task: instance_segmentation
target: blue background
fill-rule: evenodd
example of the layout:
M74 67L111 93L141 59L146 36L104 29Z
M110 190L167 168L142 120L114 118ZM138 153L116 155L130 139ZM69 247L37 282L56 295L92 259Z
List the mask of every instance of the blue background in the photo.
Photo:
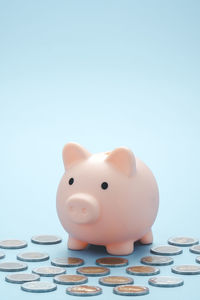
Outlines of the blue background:
M160 204L159 213L153 228L155 245L164 243L172 235L190 235L200 238L199 225L199 197L200 143L199 139L200 125L200 101L199 97L200 67L200 18L200 1L151 1L111 0L91 1L86 0L62 1L18 1L0 1L0 164L1 168L0 183L0 239L15 238L30 240L31 235L47 233L58 234L64 238L62 244L46 247L29 244L29 249L39 249L47 251L53 257L69 254L85 258L87 264L94 264L96 258L105 254L104 247L91 247L87 250L80 252L66 251L67 235L62 228L57 217L55 207L55 198L57 186L64 170L61 155L64 144L70 141L76 141L92 152L108 151L120 146L127 146L151 168L158 182L160 193ZM140 298L155 299L166 299L180 297L184 299L194 299L198 290L199 276L185 276L185 285L179 288L169 289L150 287L150 294ZM37 298L50 299L57 297L65 299L65 286L59 286L57 291L43 295L28 294L20 290L19 286L3 282L6 274L0 273L0 295L10 299L33 299ZM148 254L149 246L137 246L135 252L129 258L130 264L138 264L140 256ZM196 257L185 248L182 255L175 257L175 263L193 263ZM112 288L105 288L99 299L121 297L112 294ZM19 251L6 250L7 260L13 260ZM135 283L147 285L147 277L135 277ZM170 274L170 267L161 267L161 275ZM112 274L125 274L124 268L112 270ZM97 278L88 280L92 284L97 284ZM72 268L68 273L76 271ZM34 266L29 264L29 270Z

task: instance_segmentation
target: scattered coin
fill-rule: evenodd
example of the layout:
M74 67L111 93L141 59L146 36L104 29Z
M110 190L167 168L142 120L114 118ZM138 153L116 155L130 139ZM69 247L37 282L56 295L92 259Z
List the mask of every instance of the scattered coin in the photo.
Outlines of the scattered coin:
M180 265L176 266L173 266L171 269L172 272L175 273L185 275L193 275L200 274L200 266L196 265Z
M14 283L21 283L19 284L32 281L36 281L40 280L40 276L36 274L20 273L21 274L15 273L17 274L11 274L6 276L5 279L7 282Z
M56 258L51 261L51 264L55 266L66 267L68 267L79 266L84 264L84 260L80 258L72 257L69 257L65 258Z
M67 288L66 293L70 295L79 296L91 296L98 295L102 293L102 289L100 287L96 286L80 285L82 286L75 286Z
M0 271L9 272L22 271L27 269L28 268L27 264L23 263L13 262L3 262L5 263L0 263Z
M136 296L149 294L149 290L148 287L143 286L129 285L120 285L113 288L113 293L120 295L131 296Z
M39 267L32 270L32 272L41 276L45 276L49 277L62 274L67 272L66 271L64 268L51 266L47 266L45 267Z
M199 263L200 263L200 256L197 256L196 258L196 262Z
M168 256L163 256L156 255L152 256L146 256L142 258L141 259L141 263L148 265L159 266L163 266L173 264L174 261L173 258L172 258Z
M199 243L199 240L195 238L187 237L173 237L168 239L168 243L171 245L180 246L190 246L195 245Z
M42 293L43 292L49 292L53 291L57 289L57 285L53 283L49 282L40 281L37 281L33 282L27 282L21 285L21 289L28 292Z
M134 280L130 277L120 276L106 276L108 277L103 277L99 279L99 283L106 286L114 286L112 287L119 285L133 284Z
M1 240L0 243L0 248L9 249L18 249L22 248L27 247L27 242L22 240L17 240L11 239L9 240Z
M98 265L110 267L119 267L128 265L128 260L124 258L118 257L102 257L104 258L100 258L96 260L96 264Z
M189 248L190 252L197 254L200 254L200 245L195 245Z
M153 277L148 280L148 283L153 286L160 287L176 287L180 286L184 284L184 282L181 278L169 276L160 276L156 277Z
M61 274L63 275L58 275L53 278L55 279L53 279L55 283L67 285L83 284L85 283L89 280L88 279L86 276L82 275L75 275Z
M32 242L38 244L48 245L60 243L62 240L59 236L53 235L36 235L38 236L33 236L31 239Z
M5 257L5 253L1 251L0 252L0 259L1 259Z
M182 253L182 249L176 246L168 245L161 245L163 246L158 246L153 248L152 247L150 251L155 254L162 255L177 255Z
M82 274L88 276L102 276L107 275L111 272L110 271L108 268L102 267L93 266L90 266L86 267L81 267L76 270L76 271L78 274Z
M129 274L134 275L155 275L160 273L160 272L159 268L156 268L152 266L134 266L126 268L126 272Z
M34 262L44 261L49 259L49 255L45 253L37 252L23 252L25 253L21 253L17 255L17 259L21 261Z

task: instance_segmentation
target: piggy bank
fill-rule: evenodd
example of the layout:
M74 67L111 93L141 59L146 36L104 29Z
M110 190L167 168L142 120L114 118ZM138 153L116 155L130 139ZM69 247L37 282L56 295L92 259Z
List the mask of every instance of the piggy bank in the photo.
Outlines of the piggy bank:
M153 238L151 228L155 220L158 211L159 197L158 189L156 181L151 171L140 159L136 158L130 149L123 147L116 148L112 151L92 154L78 144L72 142L65 145L63 152L63 157L65 172L62 178L57 191L57 212L62 225L69 235L68 244L68 249L79 250L84 249L88 244L105 245L107 252L113 255L127 255L133 252L134 248L134 242L139 240L141 243L146 244L152 243Z

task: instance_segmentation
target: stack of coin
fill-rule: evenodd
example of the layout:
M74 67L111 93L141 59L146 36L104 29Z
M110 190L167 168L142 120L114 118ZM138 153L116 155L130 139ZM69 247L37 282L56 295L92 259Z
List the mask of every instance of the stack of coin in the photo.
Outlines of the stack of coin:
M80 266L84 264L84 260L80 258L74 257L65 257L67 258L63 257L65 258L58 258L52 259L51 264L55 266L64 267L75 267Z
M80 274L88 276L104 276L109 274L110 272L111 271L107 268L98 266L90 266L86 267L81 267L76 270L77 273Z
M27 242L22 240L14 240L10 239L12 240L4 240L0 241L0 248L7 249L18 249L22 248L27 247Z
M93 296L98 295L102 293L102 289L99 287L97 286L93 286L83 285L81 286L75 286L67 288L66 293L70 295L77 296Z
M96 264L99 265L107 267L120 267L128 265L128 260L124 258L118 257L102 257L104 258L100 258L96 260Z
M85 283L89 280L88 279L87 277L83 275L77 275L79 274L74 275L62 274L60 275L58 275L54 277L54 282L59 284L68 285L84 284Z
M99 283L102 285L109 286L113 286L122 285L133 284L134 280L130 277L120 276L106 276L108 277L103 277L99 279Z
M148 288L144 286L128 285L120 285L122 286L117 286L113 288L113 293L124 296L139 296L149 294L149 290Z
M134 266L126 268L126 272L132 275L141 275L146 276L151 275L155 275L159 273L160 273L160 272L159 268L158 268L151 266L144 266L138 265L140 266Z
M62 240L59 236L53 235L36 235L38 236L33 236L31 239L32 242L36 244L47 245L57 244L61 242Z

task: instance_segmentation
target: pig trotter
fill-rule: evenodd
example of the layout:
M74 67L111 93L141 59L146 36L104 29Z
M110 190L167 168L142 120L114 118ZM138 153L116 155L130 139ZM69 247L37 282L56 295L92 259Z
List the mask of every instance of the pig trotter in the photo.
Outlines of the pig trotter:
M81 250L87 247L88 243L86 242L81 241L74 238L70 236L69 235L68 242L68 248L72 250Z
M151 244L153 241L153 237L151 229L147 234L145 234L140 240L139 239L140 243L145 244Z
M106 249L109 254L116 255L127 255L132 253L134 249L134 246L133 241L125 241L127 242L115 243L107 245L106 244Z

